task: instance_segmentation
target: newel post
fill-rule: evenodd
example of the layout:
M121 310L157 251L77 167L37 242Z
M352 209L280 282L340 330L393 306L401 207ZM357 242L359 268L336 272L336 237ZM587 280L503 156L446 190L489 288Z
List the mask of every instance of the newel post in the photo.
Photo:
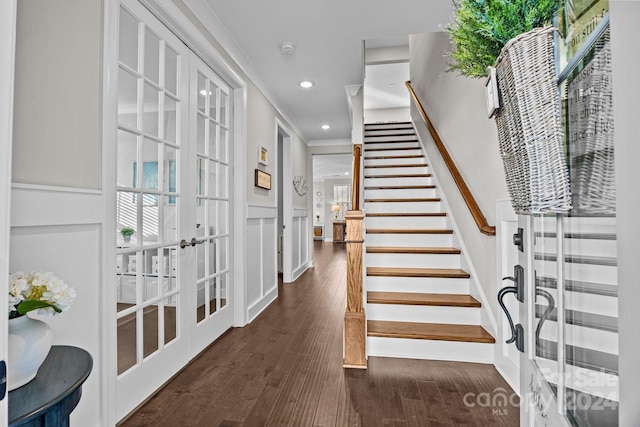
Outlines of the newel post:
M346 223L347 276L347 301L344 322L344 344L343 367L366 369L367 365L366 358L366 318L363 303L363 248L364 244L363 229L364 214L359 205L360 183L360 167L361 145L355 145L354 150L354 162L352 210L348 211L345 217Z

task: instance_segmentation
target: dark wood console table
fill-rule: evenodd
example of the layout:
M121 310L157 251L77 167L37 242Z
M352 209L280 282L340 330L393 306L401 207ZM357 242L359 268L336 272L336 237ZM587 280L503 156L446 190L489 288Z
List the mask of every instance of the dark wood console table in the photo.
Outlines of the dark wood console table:
M92 370L93 361L91 355L85 350L70 346L53 346L38 372L36 378L27 384L8 393L8 411L9 427L19 426L40 427L69 427L69 415L77 405L82 393L82 386Z

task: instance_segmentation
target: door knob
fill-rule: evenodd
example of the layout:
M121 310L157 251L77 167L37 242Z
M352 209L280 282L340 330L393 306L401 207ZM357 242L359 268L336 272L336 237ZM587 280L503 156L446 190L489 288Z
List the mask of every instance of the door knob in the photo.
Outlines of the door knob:
M179 245L180 245L180 248L185 249L183 248L187 248L186 247L191 245L191 243L186 241L185 239L182 239Z

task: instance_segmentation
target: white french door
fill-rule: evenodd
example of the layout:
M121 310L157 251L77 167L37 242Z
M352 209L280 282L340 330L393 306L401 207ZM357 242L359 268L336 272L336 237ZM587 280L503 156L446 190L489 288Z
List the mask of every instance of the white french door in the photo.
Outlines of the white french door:
M571 178L572 208L568 214L519 217L519 225L524 231L524 250L519 260L525 271L525 298L520 307L520 315L525 333L524 352L521 356L521 426L586 426L609 427L618 425L619 380L618 375L618 295L615 166L614 160L610 41L607 14L601 14L608 6L606 1L580 4L567 2L568 24L565 35L568 57L559 78L562 101L567 159ZM586 25L592 33L576 48L572 34L579 34ZM602 20L594 27L594 17Z
M191 292L189 298L189 309L190 356L195 356L224 332L232 326L233 314L230 286L232 282L230 265L232 218L230 214L230 200L232 184L231 167L232 152L230 143L232 100L229 87L198 57L192 53L190 72L191 109L189 114L191 147L196 153L190 157L190 169L196 172L190 175L195 181L191 187L196 189L195 197L189 199L191 203L190 210L192 240L195 250L194 264L189 265Z
M231 233L232 143L231 139L232 107L231 89L216 74L154 16L135 0L122 0L119 14L117 169L116 221L117 239L115 274L117 349L116 420L125 416L232 325L233 318L231 260ZM127 228L133 229L133 235L127 238L122 231Z
M180 240L188 234L189 205L188 166L189 147L187 119L189 107L189 90L188 81L189 49L136 1L122 1L119 14L118 97L116 228L118 232L116 255L117 366L116 417L121 419L188 362L187 303L189 248L180 248ZM126 226L135 232L127 242L120 232Z

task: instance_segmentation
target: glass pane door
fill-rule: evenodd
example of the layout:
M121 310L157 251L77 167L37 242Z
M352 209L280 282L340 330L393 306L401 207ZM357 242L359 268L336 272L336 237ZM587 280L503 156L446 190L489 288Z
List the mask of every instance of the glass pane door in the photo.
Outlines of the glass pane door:
M192 354L198 353L231 326L233 317L230 302L230 268L231 260L230 221L231 169L230 146L231 100L229 87L205 64L192 54L191 69L191 135L195 142L195 184L196 195L193 207L196 216L191 226L193 232L196 253L194 270L195 276L190 281L192 289L189 318L192 339L191 348Z
M188 85L177 79L188 74L188 49L136 1L123 2L119 13L118 124L116 146L117 162L116 224L117 240L115 273L118 393L117 411L119 417L127 413L157 388L188 361L185 327L183 250L178 245L188 204L185 200L185 157L188 153L187 138Z

